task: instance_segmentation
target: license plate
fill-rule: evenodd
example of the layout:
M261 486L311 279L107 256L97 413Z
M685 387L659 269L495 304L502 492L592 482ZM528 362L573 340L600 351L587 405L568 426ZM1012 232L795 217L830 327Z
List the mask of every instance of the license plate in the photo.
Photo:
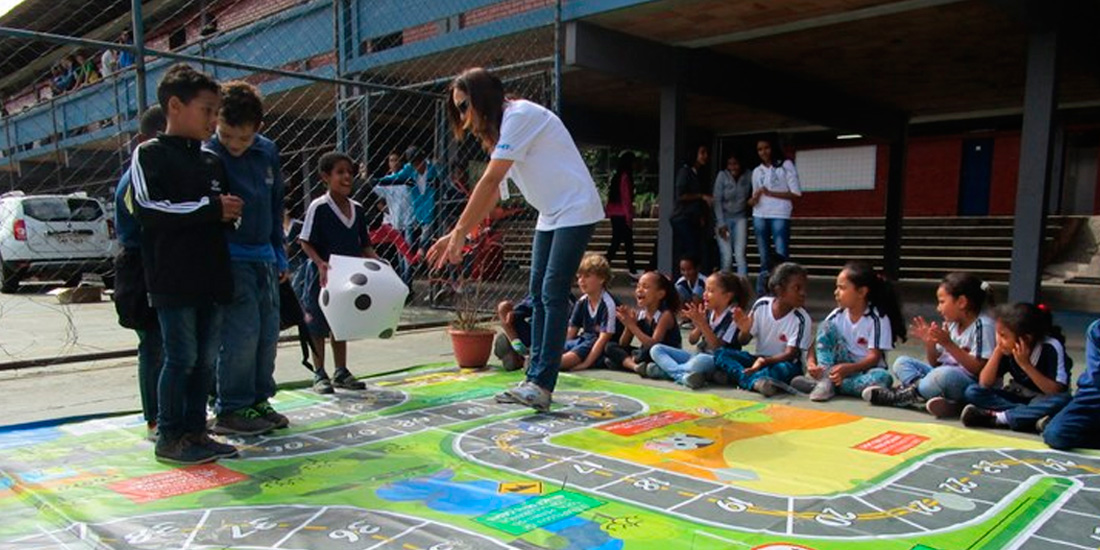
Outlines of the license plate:
M64 234L60 234L53 237L61 244L70 244L75 245L84 244L86 240L84 235Z

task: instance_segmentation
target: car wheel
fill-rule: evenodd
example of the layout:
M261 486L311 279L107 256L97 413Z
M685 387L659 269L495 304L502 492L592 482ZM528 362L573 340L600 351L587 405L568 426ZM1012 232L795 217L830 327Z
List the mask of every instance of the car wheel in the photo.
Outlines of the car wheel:
M9 294L17 292L19 288L20 274L16 268L11 264L0 259L0 292Z

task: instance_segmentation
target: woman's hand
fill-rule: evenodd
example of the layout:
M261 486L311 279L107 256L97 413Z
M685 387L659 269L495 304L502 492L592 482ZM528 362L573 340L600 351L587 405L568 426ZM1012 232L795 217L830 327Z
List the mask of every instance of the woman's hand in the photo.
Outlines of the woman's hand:
M443 268L447 264L459 264L462 260L462 247L464 239L455 237L453 230L438 239L429 249L427 255L429 264L433 270L438 270Z

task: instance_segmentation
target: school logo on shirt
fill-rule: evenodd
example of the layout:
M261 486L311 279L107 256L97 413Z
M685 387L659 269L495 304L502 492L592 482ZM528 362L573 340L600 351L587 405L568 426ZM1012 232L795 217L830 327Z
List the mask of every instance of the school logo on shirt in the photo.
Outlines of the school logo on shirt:
M221 185L220 181L216 179L212 179L211 182L211 190L215 192L221 192Z
M272 167L268 166L265 181L266 185L272 186L274 182L274 173Z
M497 149L504 150L509 150L512 148L510 144L504 143L497 145Z
M857 344L860 346L866 347L868 344L868 340L864 337L859 337L857 340Z
M788 340L787 335L783 334L780 334L779 336L779 340L782 342L787 342Z

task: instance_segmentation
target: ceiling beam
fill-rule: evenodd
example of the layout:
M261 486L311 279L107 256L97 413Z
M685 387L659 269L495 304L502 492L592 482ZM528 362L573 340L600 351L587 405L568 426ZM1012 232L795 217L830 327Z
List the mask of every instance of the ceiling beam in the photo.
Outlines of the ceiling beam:
M806 78L788 74L741 59L707 50L692 50L671 46L606 29L585 22L570 22L566 28L565 65L591 70L624 78L664 84L680 81L689 92L713 97L739 104L797 118L836 129L887 139L896 139L909 118L903 111L867 99L849 96Z

